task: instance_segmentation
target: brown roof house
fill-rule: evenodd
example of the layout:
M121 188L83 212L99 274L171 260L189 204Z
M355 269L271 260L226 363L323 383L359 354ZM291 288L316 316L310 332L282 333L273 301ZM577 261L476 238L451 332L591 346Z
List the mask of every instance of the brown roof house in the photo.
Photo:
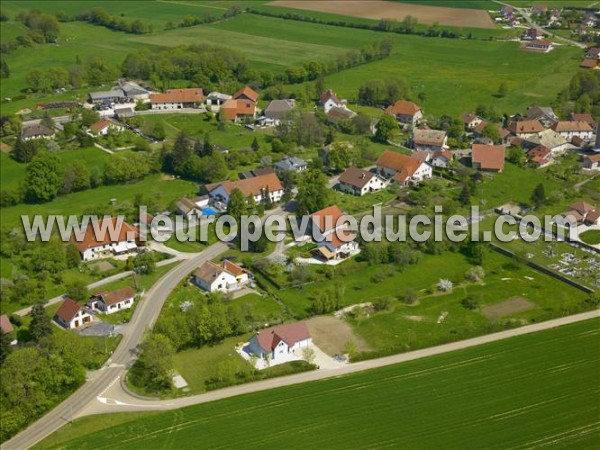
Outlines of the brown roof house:
M3 334L8 334L13 333L14 329L7 315L3 314L4 315L0 315L0 332ZM10 344L12 345L16 345L18 343L17 339L13 339Z
M224 102L219 109L219 116L221 120L234 122L238 122L245 119L252 120L256 118L256 103L247 99L233 99L233 98Z
M590 113L571 113L569 117L571 121L581 122L585 122L589 124L591 128L596 128L597 122Z
M545 128L539 120L521 120L519 121L512 121L509 126L508 129L511 133L518 137L524 138L536 135L542 132Z
M361 196L371 192L376 192L386 187L387 182L374 173L366 170L355 167L348 167L339 177L339 190L351 194Z
M584 156L582 162L583 168L590 170L600 170L600 153L596 153L592 154L589 154Z
M239 90L234 94L233 94L232 98L236 100L247 100L251 101L255 103L258 101L259 95L258 93L249 87L245 86Z
M432 167L427 163L403 154L385 150L376 162L377 173L387 179L392 179L402 185L416 184L424 180L432 177Z
M423 120L423 113L421 107L413 102L405 100L400 100L386 108L385 113L392 115L401 123L410 125L411 126L416 126Z
M186 108L196 108L203 100L203 92L201 88L189 88L185 89L172 89L168 90L164 93L158 93L150 94L150 102L152 106L152 109L163 110L174 110Z
M74 300L67 297L63 302L55 314L54 319L58 324L67 329L76 329L88 324L92 323L93 319L90 309L86 306L81 305Z
M326 261L337 263L357 254L359 250L358 244L347 230L346 215L336 204L313 213L310 216L313 238L317 244L317 248L313 252L316 256Z
M414 129L411 141L413 149L416 151L440 151L448 148L447 143L447 133L441 130L423 129Z
M92 135L106 136L110 132L119 133L123 131L124 127L116 121L110 119L104 118L98 121L90 126L89 130Z
M442 150L434 152L431 158L430 163L433 167L447 168L454 159L454 155L451 151L447 150Z
M344 108L345 104L337 97L337 95L330 89L320 94L319 101L319 106L321 106L326 114L334 107L340 108Z
M276 202L280 201L284 193L283 185L275 173L269 173L262 175L235 181L228 180L216 183L209 184L205 186L209 195L213 200L227 204L232 191L238 189L247 197L252 195L256 203L267 203L267 197L270 202Z
M600 225L600 210L593 205L582 200L570 205L568 211L562 214L564 216L570 216L574 218L578 223L583 223L587 225Z
M309 347L312 343L312 339L306 323L302 322L280 325L262 330L256 333L250 340L247 348L249 353L253 354L262 359L269 359L269 364L276 364L282 362L287 362L293 359L298 359L301 355L292 356L291 354L304 348Z
M42 124L37 124L28 126L22 128L21 133L21 140L26 141L37 139L50 139L54 138L55 134L54 130L45 126Z
M473 168L484 171L500 172L504 169L505 149L504 145L494 145L472 144L472 164Z
M287 120L292 110L295 108L296 104L294 99L284 99L282 100L272 100L269 104L263 111L263 116L259 120L259 124L262 126L278 126L283 120Z
M594 130L587 121L559 121L552 126L552 130L553 130L567 140L570 140L574 137L578 137L585 141L586 140L591 140L594 134Z
M106 314L110 314L133 307L136 295L135 290L131 287L126 287L112 291L94 294L88 304L93 310L97 310Z
M473 113L463 113L460 117L460 119L464 124L466 128L470 130L472 129L484 120L480 118L480 117Z
M553 156L551 151L546 147L542 145L538 145L530 149L527 153L527 160L530 165L537 168L541 168L551 164L554 162Z
M88 225L84 233L77 233L73 236L72 241L79 250L84 262L105 257L133 252L137 250L137 246L136 241L138 237L138 230L124 221L121 217L113 217L106 219L101 219Z
M195 285L208 292L220 292L227 293L241 288L250 281L250 273L238 265L230 261L226 260L219 264L208 261L204 263L193 272L191 280Z

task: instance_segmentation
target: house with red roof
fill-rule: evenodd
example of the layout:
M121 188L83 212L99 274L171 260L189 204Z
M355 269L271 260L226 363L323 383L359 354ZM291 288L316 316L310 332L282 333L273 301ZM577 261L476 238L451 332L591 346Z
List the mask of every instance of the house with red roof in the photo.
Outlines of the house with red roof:
M323 108L324 112L327 114L333 108L345 108L345 105L330 88L328 90L320 94L319 101L319 106Z
M472 164L473 168L484 171L500 172L504 169L505 151L505 147L501 145L472 144Z
M284 193L284 188L276 173L272 172L240 180L232 181L228 180L211 184L207 184L205 187L209 195L212 200L227 204L232 191L236 189L241 191L245 197L252 195L256 203L267 203L267 197L269 201L274 203L280 201Z
M3 314L4 315L0 315L0 333L4 334L8 334L13 333L14 329L14 328L7 315ZM11 345L15 345L18 343L17 339L13 339L10 343Z
M250 272L238 265L228 260L225 260L218 264L210 261L204 263L193 272L191 281L197 286L208 292L220 292L227 293L239 289L245 285L250 281Z
M592 154L584 155L582 163L583 167L584 168L590 170L600 170L600 153L596 153Z
M109 134L109 132L119 133L123 131L124 127L116 121L110 119L104 118L98 121L90 126L89 131L92 135L99 136L105 136Z
M552 129L561 136L567 140L571 140L573 137L578 137L585 141L592 139L594 134L594 130L587 121L583 121L560 121L553 124Z
M359 249L358 243L354 240L354 236L347 230L346 215L336 204L315 212L310 215L311 228L313 240L317 243L317 248L312 252L318 257L326 261L338 261L343 260L358 253Z
M427 163L415 158L396 152L386 150L380 156L376 163L377 173L387 179L391 179L404 186L412 184L417 184L432 177L432 167Z
M407 124L411 126L416 126L423 120L423 113L421 107L413 102L405 100L399 100L386 108L385 113L394 116L400 123Z
M138 230L124 221L121 217L112 217L105 219L100 219L89 224L83 232L75 232L70 241L78 248L83 261L86 261L130 253L137 251L137 246Z
M152 106L152 109L161 110L176 110L186 108L195 108L202 103L204 97L202 88L187 88L185 89L170 89L163 93L156 93L150 94L150 102Z
M527 153L527 160L530 165L534 167L539 168L545 167L553 163L554 161L553 155L550 149L543 145L537 145L529 150Z
M67 296L55 314L54 319L58 324L67 329L76 329L93 322L93 317L89 308L80 304Z
M371 192L376 192L386 187L386 181L376 174L372 172L356 167L348 167L339 177L339 190L351 194L361 196Z
M131 287L125 287L123 288L108 292L104 291L94 294L88 304L93 310L97 310L106 314L110 314L133 307L136 295L135 290Z
M306 323L302 322L284 324L264 329L258 332L249 340L248 351L253 354L262 359L269 358L272 363L276 363L282 360L287 360L290 354L297 350L308 347L312 344L312 339Z

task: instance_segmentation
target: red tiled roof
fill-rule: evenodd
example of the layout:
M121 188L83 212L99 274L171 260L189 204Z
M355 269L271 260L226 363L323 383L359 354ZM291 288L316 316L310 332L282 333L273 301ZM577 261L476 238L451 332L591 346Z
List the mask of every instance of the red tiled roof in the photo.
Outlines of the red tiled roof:
M501 145L495 145L473 144L472 147L472 162L480 165L481 169L486 170L502 170L504 167L505 147Z
M596 208L592 205L584 201L579 201L574 203L569 206L570 210L573 210L578 212L583 215L595 210Z
M201 88L189 88L185 89L171 89L166 91L166 93L156 93L150 95L150 100L152 104L161 103L192 103L201 102L203 98L203 92Z
M244 269L238 265L228 260L226 260L221 263L221 267L228 272L237 277L245 273Z
M318 211L310 215L311 220L319 230L323 233L336 228L336 224L341 224L340 218L344 217L345 215L337 205L333 205ZM329 224L330 227L326 229Z
M470 124L473 121L480 118L475 114L473 113L463 113L460 117L461 121L466 125Z
M241 97L245 97L255 103L257 102L259 95L256 91L247 86L245 86L234 94L232 97L234 99L240 99Z
M413 102L405 100L400 100L395 103L387 107L385 111L387 114L400 115L414 116L422 108Z
M591 126L587 122L583 121L559 121L552 126L552 129L557 132L584 132L593 131Z
M105 119L101 119L95 123L90 126L90 130L94 133L98 133L99 132L103 129L111 125L113 122L108 119L104 118Z
M594 153L596 154L585 155L584 158L592 162L600 162L600 153Z
M6 334L11 333L14 329L7 315L3 314L4 315L0 315L0 329L2 333Z
M71 321L79 311L83 307L74 300L70 298L66 298L61 305L57 311L56 316L60 318L67 323Z
M382 167L396 171L398 173L393 177L397 181L404 182L408 178L414 174L414 173L423 163L417 159L398 153L387 150L382 153L376 163L377 167Z
M580 63L580 67L583 68L595 69L598 65L598 60L596 59L591 59L587 58L589 59L585 59Z
M297 342L311 338L308 328L304 322L281 325L265 329L256 334L256 338L260 346L263 350L270 351L274 350L280 341L284 341L288 346L294 346Z
M341 103L339 99L335 93L330 89L320 94L320 100L321 104L322 104L326 103L329 99L333 99L334 103L339 104Z
M98 220L96 227L100 235L102 231L105 231L102 236L96 236L94 224L89 224L81 240L75 238L82 237L77 234L72 238L72 242L76 245L78 249L82 252L89 248L93 248L113 243L128 241L137 238L138 234L137 229L125 222L122 218L116 217L112 217L109 219L112 224L103 225L104 220L102 219ZM112 241L110 231L113 230L118 231L117 239Z
M482 120L480 123L473 127L473 131L476 133L481 134L484 130L488 123L486 120Z
M443 151L438 151L434 152L432 157L435 158L439 157L443 157L447 160L450 161L453 159L454 155L451 151L447 150L441 150Z
M250 100L240 99L229 99L224 102L219 111L222 116L225 120L235 120L239 116L247 115L248 116L254 116L256 109L256 103Z
M513 134L530 133L538 133L543 131L544 127L539 120L524 120L520 121L512 121L508 128Z
M205 186L208 192L210 192L222 185L229 195L234 189L239 189L245 196L252 195L260 195L267 187L271 193L273 192L283 190L281 182L275 173L270 173L261 175L241 180L233 181L228 180L216 183L208 184Z

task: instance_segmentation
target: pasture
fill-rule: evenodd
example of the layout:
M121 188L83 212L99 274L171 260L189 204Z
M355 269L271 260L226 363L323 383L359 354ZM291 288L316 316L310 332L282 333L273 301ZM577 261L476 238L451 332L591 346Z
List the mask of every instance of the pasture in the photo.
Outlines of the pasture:
M234 448L242 442L245 449L262 448L459 448L466 449L527 448L548 444L569 448L593 448L600 438L600 392L597 388L600 371L600 320L596 319L414 361L327 380L284 387L161 413L126 413L86 417L67 424L35 448L85 449L90 448ZM275 424L278 431L265 431L265 424Z

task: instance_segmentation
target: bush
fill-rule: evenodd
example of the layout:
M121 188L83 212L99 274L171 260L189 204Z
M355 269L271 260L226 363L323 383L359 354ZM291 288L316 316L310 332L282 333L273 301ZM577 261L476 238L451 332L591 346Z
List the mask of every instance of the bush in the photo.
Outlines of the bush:
M470 310L474 310L478 308L479 306L479 299L472 295L470 295L461 300L461 304L465 309Z
M481 282L485 277L485 273L484 269L480 266L474 266L465 272L465 277L468 281L475 282Z
M392 303L394 299L390 297L384 297L374 301L373 304L375 311L385 311L390 309L392 305Z

